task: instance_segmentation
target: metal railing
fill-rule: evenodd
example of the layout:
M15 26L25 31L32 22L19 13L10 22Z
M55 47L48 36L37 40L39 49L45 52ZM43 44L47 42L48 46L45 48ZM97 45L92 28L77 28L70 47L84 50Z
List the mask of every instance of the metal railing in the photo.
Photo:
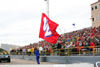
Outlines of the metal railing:
M83 48L81 47L74 47L61 49L51 49L51 52L47 51L49 50L44 50L40 51L40 55L43 56L100 56L100 46L94 46L96 47L92 46L88 46L84 47ZM30 55L28 56L33 55L34 55L34 53L28 52L12 52L9 54L16 55Z

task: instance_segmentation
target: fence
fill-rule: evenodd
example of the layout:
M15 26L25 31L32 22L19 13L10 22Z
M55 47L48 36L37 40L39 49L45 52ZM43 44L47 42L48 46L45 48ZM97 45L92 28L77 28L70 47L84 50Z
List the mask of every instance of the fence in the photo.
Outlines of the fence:
M43 56L100 56L100 46L94 46L96 47L92 46L88 46L86 47L75 47L62 49L53 49L50 51L46 49L41 51L40 50L40 55ZM28 56L33 55L35 54L33 53L27 52L23 53L25 52L22 52L18 51L20 52L17 51L15 52L10 52L11 55L30 55Z

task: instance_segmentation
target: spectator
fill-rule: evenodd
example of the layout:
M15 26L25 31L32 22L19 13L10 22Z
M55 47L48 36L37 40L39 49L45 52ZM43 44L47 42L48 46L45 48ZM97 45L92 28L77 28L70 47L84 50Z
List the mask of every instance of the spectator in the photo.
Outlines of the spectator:
M23 54L24 56L26 52L25 48L22 50Z
M28 54L30 57L31 53L31 48L28 48Z
M34 53L34 47L31 48L31 53Z
M61 42L59 40L57 44L57 49L61 49Z

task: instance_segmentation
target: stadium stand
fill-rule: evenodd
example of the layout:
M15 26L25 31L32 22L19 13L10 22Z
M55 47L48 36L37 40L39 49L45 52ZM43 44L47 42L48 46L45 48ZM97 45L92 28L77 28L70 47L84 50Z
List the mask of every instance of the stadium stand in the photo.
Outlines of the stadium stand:
M60 35L58 40L56 44L51 44L45 41L40 41L39 43L35 43L25 46L15 49L13 49L9 52L14 55L15 54L21 55L23 54L28 55L30 55L28 56L33 55L34 51L33 49L38 46L40 51L41 55L49 55L47 56L52 55L66 56L75 55L80 55L78 56L85 55L94 55L92 56L96 55L100 55L100 25L99 27L95 28L97 27L91 28L86 28L84 29L71 32L62 34Z

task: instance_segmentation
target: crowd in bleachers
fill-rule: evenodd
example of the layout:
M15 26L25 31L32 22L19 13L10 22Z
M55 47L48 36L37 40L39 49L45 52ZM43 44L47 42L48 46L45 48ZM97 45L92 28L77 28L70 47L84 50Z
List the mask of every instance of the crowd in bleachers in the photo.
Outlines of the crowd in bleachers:
M53 53L56 52L54 53L61 52L62 52L62 54L66 52L68 52L69 47L70 48L74 48L69 51L74 52L76 52L80 50L81 52L84 51L93 51L94 47L96 49L94 50L99 49L95 47L98 46L100 46L100 25L99 27L95 28L97 27L91 28L87 28L80 30L74 31L69 33L65 33L60 35L58 40L56 44L51 44L45 41L41 41L38 43L31 44L27 46L21 47L16 49L12 49L11 52L11 54L16 54L14 53L19 54L26 54L30 55L34 53L34 48L38 46L39 46L39 49L42 54L44 54L51 55L52 51ZM61 50L56 50L56 49L60 49ZM84 48L87 47L89 48ZM57 51L54 51L55 50Z

